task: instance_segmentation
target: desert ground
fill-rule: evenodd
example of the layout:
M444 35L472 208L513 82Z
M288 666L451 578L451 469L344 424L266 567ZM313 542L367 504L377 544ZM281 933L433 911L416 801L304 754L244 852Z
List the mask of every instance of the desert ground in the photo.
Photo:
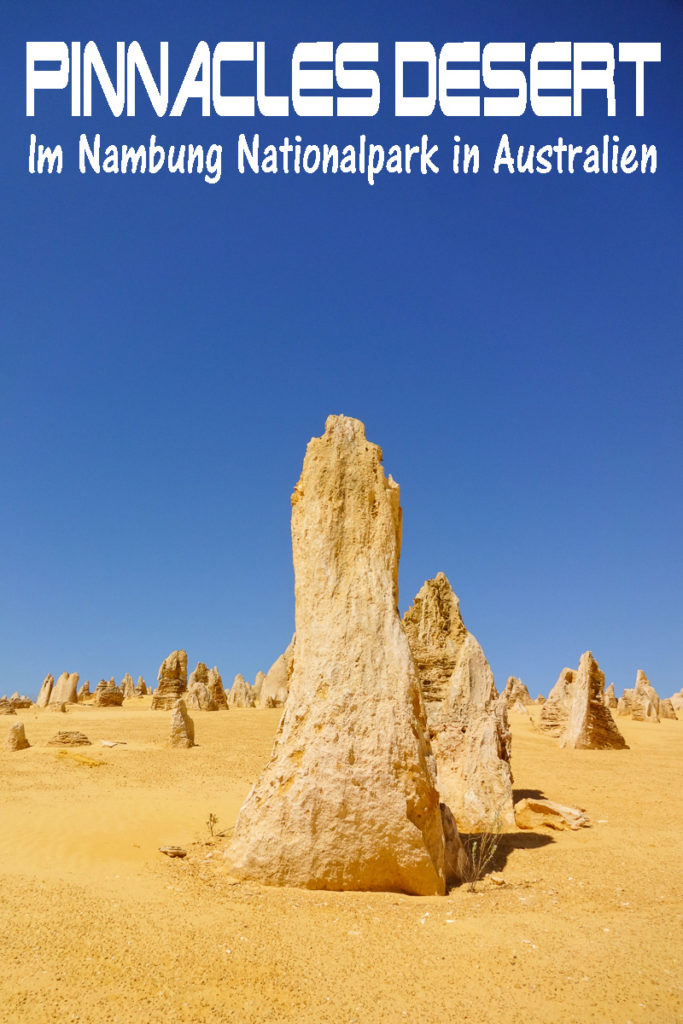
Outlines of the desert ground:
M517 799L532 792L586 810L592 825L577 832L511 832L502 836L493 868L472 893L463 885L443 897L279 889L235 881L225 870L223 856L239 807L268 758L281 710L238 709L214 713L193 711L198 746L189 750L168 749L169 713L151 711L146 697L117 708L71 707L66 715L32 707L2 719L4 729L23 720L31 749L15 752L0 750L1 1022L36 1022L302 1022L530 1022L671 1022L683 1020L683 772L683 721L618 722L631 749L623 751L564 750L534 727L533 716L512 713L512 765ZM93 744L62 751L46 743L59 729L79 729ZM168 859L158 848L174 843L187 849L186 859ZM211 814L218 819L213 838L207 823Z

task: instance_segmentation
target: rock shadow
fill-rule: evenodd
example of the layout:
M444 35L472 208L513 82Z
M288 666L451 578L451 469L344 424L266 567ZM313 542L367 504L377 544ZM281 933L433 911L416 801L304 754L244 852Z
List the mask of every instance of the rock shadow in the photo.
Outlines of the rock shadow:
M553 837L546 834L534 832L524 832L520 833L506 833L502 835L496 851L492 861L492 871L502 871L511 853L516 850L532 850L541 848L556 842Z
M543 791L536 789L513 789L513 802L516 803L524 799L547 799Z
M498 836L487 835L483 842L495 843L495 849L483 873L482 878L493 872L497 873L502 872L511 853L516 850L530 850L539 849L555 842L552 836L537 832L527 831L521 832L502 833ZM460 833L460 837L466 849L471 852L473 843L482 843L482 836L478 834Z

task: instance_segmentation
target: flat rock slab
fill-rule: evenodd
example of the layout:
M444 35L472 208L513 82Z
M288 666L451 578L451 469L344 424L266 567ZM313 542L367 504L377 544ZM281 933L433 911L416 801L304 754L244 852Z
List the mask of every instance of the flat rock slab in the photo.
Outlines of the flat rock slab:
M48 746L78 746L91 745L91 741L82 733L77 731L59 731L52 739L48 741Z
M171 858L183 858L187 856L187 851L179 846L169 845L171 846L163 846L159 848L159 852Z
M556 830L577 830L583 827L590 827L590 819L582 810L561 805L545 799L523 799L515 805L515 814L517 826L522 829L532 829L539 826L544 826Z

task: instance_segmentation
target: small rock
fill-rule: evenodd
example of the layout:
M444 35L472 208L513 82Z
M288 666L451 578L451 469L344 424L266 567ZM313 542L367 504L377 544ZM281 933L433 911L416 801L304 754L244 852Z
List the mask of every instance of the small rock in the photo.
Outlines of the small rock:
M6 750L16 751L29 748L30 744L25 735L25 729L22 722L18 722L10 727L9 734L6 743Z
M190 748L194 746L194 724L192 719L188 715L184 700L178 699L175 703L171 714L170 725L170 737L169 741L171 747Z
M91 741L82 733L78 731L60 731L46 744L49 746L74 746L91 745Z
M172 858L183 858L187 856L187 851L179 846L171 845L159 847L159 851L163 854Z
M517 825L520 829L532 829L538 826L543 826L558 830L577 830L582 827L589 827L590 823L588 816L579 809L561 805L545 799L523 799L515 805L515 813Z

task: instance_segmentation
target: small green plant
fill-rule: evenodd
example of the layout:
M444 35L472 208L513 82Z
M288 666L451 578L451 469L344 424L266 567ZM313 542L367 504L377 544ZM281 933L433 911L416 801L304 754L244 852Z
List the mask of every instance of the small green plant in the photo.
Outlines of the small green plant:
M210 813L206 822L207 827L212 838L215 834L215 830L218 823L218 817L214 813Z
M464 878L470 892L476 892L476 883L482 879L495 856L499 846L502 832L502 824L499 810L495 815L490 829L463 838L463 843L467 856L467 866Z

